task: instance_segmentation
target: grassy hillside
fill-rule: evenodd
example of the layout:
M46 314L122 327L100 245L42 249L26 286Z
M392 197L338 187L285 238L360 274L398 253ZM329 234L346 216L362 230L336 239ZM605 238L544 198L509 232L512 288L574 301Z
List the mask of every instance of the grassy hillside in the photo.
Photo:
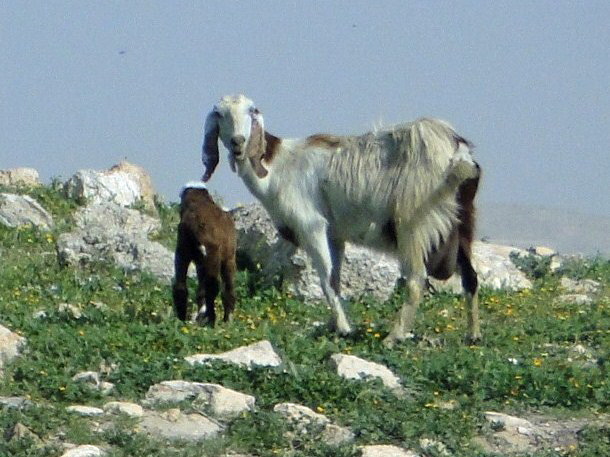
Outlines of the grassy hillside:
M60 231L70 230L70 217L77 204L62 198L50 186L30 192L56 218L57 228L47 234L30 228L12 229L0 226L0 323L27 338L27 352L6 368L0 383L0 396L24 396L35 405L24 410L5 409L0 416L0 433L21 422L47 443L58 437L73 443L110 445L110 456L213 456L232 451L264 456L358 455L356 445L390 443L418 451L421 437L439 440L455 456L487 455L472 439L492 432L482 413L491 409L526 417L535 414L558 418L579 417L591 423L582 433L579 447L562 451L540 450L536 456L565 455L581 456L610 455L610 429L599 424L610 406L608 359L610 348L610 262L599 259L569 263L562 273L574 278L590 278L602 283L602 291L591 305L559 304L559 274L538 274L534 290L510 294L481 290L483 343L477 346L464 346L465 312L461 298L443 293L426 299L419 312L416 331L421 339L388 349L381 345L401 296L384 305L367 299L350 303L349 314L357 330L352 338L338 338L316 323L330 316L324 305L306 305L273 289L258 288L255 274L240 271L238 278L238 304L234 322L211 329L180 323L171 314L169 287L148 276L127 274L104 262L76 270L58 267L54 241ZM222 437L200 444L168 445L131 432L133 421L125 420L96 433L83 418L65 412L64 407L75 404L98 406L112 399L139 402L152 384L174 379L217 383L256 397L256 409L229 424ZM330 451L314 437L286 435L286 426L272 412L274 404L286 401L302 404L327 415L332 421L350 428L356 436L356 443ZM285 369L246 370L221 364L205 367L189 367L182 359L189 354L227 350L263 339L269 339L285 362ZM355 382L342 379L328 365L329 356L338 352L351 354L389 366L402 380L410 395L399 400L379 382ZM97 370L101 363L118 367L104 378L117 386L109 398L70 380L80 371ZM57 446L39 447L29 439L8 441L0 439L0 456L60 456ZM175 237L176 207L159 207L166 228L157 237L171 247ZM77 306L83 314L76 320L57 310L61 302ZM579 343L592 353L589 362L573 355L572 348ZM46 310L47 318L35 319L34 312Z

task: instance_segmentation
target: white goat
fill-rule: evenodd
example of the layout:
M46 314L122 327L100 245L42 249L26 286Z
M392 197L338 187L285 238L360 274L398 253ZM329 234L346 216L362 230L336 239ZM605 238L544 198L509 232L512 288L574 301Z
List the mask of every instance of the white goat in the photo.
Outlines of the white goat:
M264 131L263 117L252 101L242 95L223 97L206 118L202 159L205 167L204 182L210 178L219 161L218 136L228 150L231 169L237 172L253 195L261 201L282 236L305 250L311 258L320 278L322 288L333 312L332 326L341 335L349 334L351 329L339 299L340 271L346 240L394 255L400 261L409 294L385 342L389 346L410 336L426 273L444 279L459 268L468 301L468 340L480 339L478 316L477 278L470 261L470 245L474 220L472 201L476 192L480 171L470 154L471 144L441 120L422 119L358 136L313 135L303 139L280 139Z

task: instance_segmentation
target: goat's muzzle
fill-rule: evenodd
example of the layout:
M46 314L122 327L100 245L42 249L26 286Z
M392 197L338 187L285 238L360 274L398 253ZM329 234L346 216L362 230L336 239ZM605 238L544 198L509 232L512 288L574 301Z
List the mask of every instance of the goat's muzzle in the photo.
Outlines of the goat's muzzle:
M237 135L233 137L232 137L230 141L231 145L231 151L235 157L240 157L241 155L244 151L245 141L246 141L244 136L242 135Z

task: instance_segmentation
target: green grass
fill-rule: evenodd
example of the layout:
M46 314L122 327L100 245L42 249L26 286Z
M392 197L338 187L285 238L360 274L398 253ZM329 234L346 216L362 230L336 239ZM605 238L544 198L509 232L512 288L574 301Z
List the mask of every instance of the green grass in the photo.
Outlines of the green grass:
M356 329L353 337L340 338L314 323L327 320L329 313L324 305L306 305L274 289L259 287L252 273L240 272L237 279L238 304L234 322L211 329L181 323L172 317L170 288L147 275L127 274L104 262L75 270L58 266L54 241L61 232L71 229L71 216L78 204L63 198L53 185L28 192L52 212L57 226L49 233L30 228L10 229L0 226L0 323L27 338L27 352L6 368L0 384L0 396L27 396L36 406L21 411L5 410L0 417L0 433L21 422L45 441L60 435L77 444L111 444L111 456L215 456L229 449L255 455L357 456L356 445L390 443L417 450L422 437L441 440L455 456L486 455L472 443L472 438L487 428L482 412L492 410L518 414L532 410L558 416L607 414L610 404L610 385L607 368L610 343L610 262L602 259L573 260L564 271L573 278L591 278L601 282L603 289L592 306L558 304L559 277L532 263L527 265L536 275L534 290L514 293L481 290L481 313L484 342L477 346L464 346L465 314L462 298L447 294L431 296L421 306L415 331L423 339L387 349L381 343L402 297L398 295L385 304L366 299L350 302L349 313ZM66 413L63 408L76 403L99 407L109 400L141 401L151 385L171 378L215 383L256 396L256 409L231 423L222 437L202 444L187 444L177 447L160 445L146 437L130 433L121 422L98 434L87 426L86 420ZM331 451L313 437L287 438L285 425L272 412L274 404L288 400L321 411L338 424L351 427L357 442ZM208 367L189 367L182 358L195 353L223 351L268 338L285 361L283 369L256 369L248 371L221 363ZM402 379L409 395L400 400L378 382L365 383L346 381L335 374L329 364L329 356L340 351L385 364ZM102 362L118 368L103 379L117 385L109 398L70 381L78 371L97 370ZM582 445L570 454L578 457L609 454L608 428L591 426L582 433ZM60 455L58 446L39 447L28 441L0 442L0 456ZM177 206L158 204L164 227L155 237L171 249L174 242ZM589 363L570 350L577 343L589 348L598 363ZM82 311L80 320L56 311L59 303L71 303ZM46 310L46 319L34 319L33 312ZM454 404L453 410L438 407L442 402Z

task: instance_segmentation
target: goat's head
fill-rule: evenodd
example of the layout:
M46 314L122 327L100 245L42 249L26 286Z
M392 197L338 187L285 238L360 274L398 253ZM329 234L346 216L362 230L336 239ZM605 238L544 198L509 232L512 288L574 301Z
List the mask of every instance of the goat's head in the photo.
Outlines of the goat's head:
M229 151L229 160L231 168L235 172L236 162L240 162L253 157L265 148L265 142L263 122L263 117L251 100L242 95L222 97L206 118L204 130L204 142L202 150L202 159L205 169L203 181L209 180L219 162L218 138ZM255 170L260 176L260 172L255 165ZM260 163L256 164L261 167Z

